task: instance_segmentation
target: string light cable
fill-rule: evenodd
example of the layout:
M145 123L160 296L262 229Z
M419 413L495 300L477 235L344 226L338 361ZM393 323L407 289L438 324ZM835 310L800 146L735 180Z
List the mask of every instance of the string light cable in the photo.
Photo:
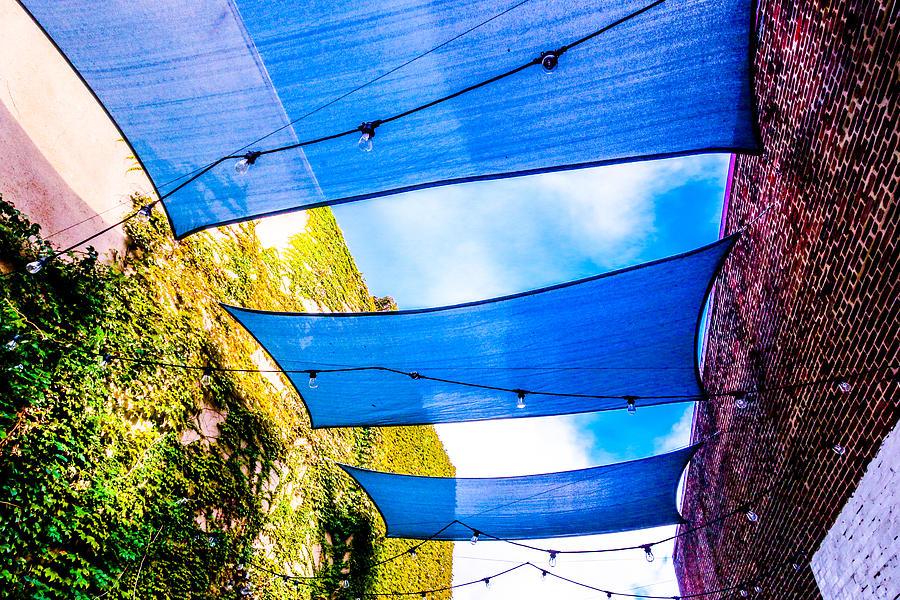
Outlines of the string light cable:
M364 149L370 149L372 139L378 127L404 118L509 77L533 66L541 65L544 70L549 72L555 70L560 57L564 54L598 36L620 25L637 17L663 3L666 0L655 1L555 50L545 51L538 56L512 69L426 103L388 117L365 122L354 128L295 143L262 150L252 150L242 154L238 152L224 156L195 171L192 175L170 190L143 206L139 210L112 224L92 235L64 249L33 261L27 265L26 270L33 274L39 271L47 263L104 234L137 216L147 219L156 204L171 196L224 162L230 160L239 160L236 168L239 172L247 169L259 159L268 155L314 145L355 134L361 134L359 145Z
M721 588L684 595L658 595L621 592L599 587L557 574L530 562L523 562L499 572L483 577L452 585L412 591L362 592L355 595L356 599L365 598L390 597L410 597L417 596L423 598L442 592L480 584L490 587L491 581L518 570L524 567L530 567L540 572L542 578L551 577L587 589L606 594L608 599L613 597L653 600L686 600L692 598L700 598L748 589L752 589L754 583L759 581L775 569L770 569L762 574L736 584ZM270 570L254 565L258 569L277 576L284 581L292 580L296 585L313 585L315 580L324 582L324 578L295 577L276 573Z
M759 394L803 388L826 384L838 384L839 390L846 393L852 390L852 380L887 370L900 369L900 365L891 364L804 381L776 384L762 387L711 392L700 395L617 395L581 394L511 388L429 376L417 371L412 372L381 366L355 366L308 369L269 369L234 367L217 367L209 365L195 365L133 357L110 353L97 353L107 365L115 361L150 366L201 371L207 376L213 372L230 373L262 373L307 374L312 388L318 388L320 381L319 375L333 373L348 373L364 371L381 371L409 377L414 380L424 380L465 387L504 392L516 395L519 406L528 395L537 396L594 399L615 399L624 400L630 412L638 400L705 401L709 399L731 397L739 403L739 408L745 407L747 402ZM896 380L899 375L893 374L881 380ZM569 370L579 370L579 367L562 367ZM539 370L539 368L530 368L527 370ZM559 366L552 369L559 370Z
M639 550L643 550L649 563L653 560L652 547L683 537L723 521L737 514L743 513L754 524L760 520L753 509L759 506L763 500L785 483L788 478L796 477L799 471L806 470L811 462L824 450L830 450L839 455L844 455L843 451L838 452L834 446L817 448L800 464L787 463L785 472L770 483L767 487L753 495L751 499L741 503L735 508L715 518L686 529L666 538L647 543L598 549L562 550L547 549L492 535L474 528L459 520L454 520L430 536L403 551L377 563L372 566L379 566L408 555L415 557L415 550L432 541L441 533L456 523L473 531L472 543L477 542L481 537L548 554L550 567L555 567L558 555L595 554ZM260 567L263 570L285 581L294 580L298 583L320 581L326 578L293 576ZM680 598L698 597L712 593L721 593L738 590L746 587L746 583L694 596L684 596ZM373 596L380 595L412 595L442 591L447 588L390 594L369 594ZM657 598L657 596L637 595L597 590L624 597L643 598ZM530 561L519 565L512 570L527 564L539 569L545 576L552 573L545 568L535 566ZM719 437L725 432L716 432L704 441ZM480 579L462 585L471 585ZM670 595L660 598L672 598ZM493 574L488 579L498 576Z
M231 152L232 156L249 149L252 146L300 122L326 108L336 103L427 56L529 2L531 0L521 0L521 1L488 18L433 47L394 67L356 87L338 96L285 124ZM161 184L160 187L164 187L170 184L190 176L205 167L199 168Z

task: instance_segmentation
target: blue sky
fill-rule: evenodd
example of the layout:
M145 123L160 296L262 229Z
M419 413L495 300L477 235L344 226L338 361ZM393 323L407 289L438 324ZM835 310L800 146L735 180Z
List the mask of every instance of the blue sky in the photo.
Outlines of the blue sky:
M401 309L437 306L504 295L558 283L680 253L718 239L729 155L705 155L443 187L334 208L348 245L373 294L393 296ZM445 425L437 429L460 476L500 476L570 469L642 457L683 446L689 439L692 405L676 404L642 408L632 417L621 411L585 415ZM637 586L657 583L643 592L663 595L676 593L668 546L655 563L647 564L641 556L606 555L586 561L560 561L559 574L597 584L596 571L601 564L615 565L615 581L607 584L612 589L639 592ZM476 579L504 569L504 561L543 560L541 556L525 556L507 544L456 545L454 582ZM589 598L596 596L547 582L535 587L532 574L516 572L485 591L481 585L456 591L453 598L466 599L518 597L523 599L548 597ZM568 540L569 547L596 547L627 540L636 543L665 537L672 528L662 528L659 533L644 532Z

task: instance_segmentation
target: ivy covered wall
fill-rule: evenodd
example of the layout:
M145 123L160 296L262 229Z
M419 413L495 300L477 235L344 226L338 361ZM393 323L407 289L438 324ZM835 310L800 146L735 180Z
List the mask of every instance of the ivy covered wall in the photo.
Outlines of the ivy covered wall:
M451 546L429 543L415 554L381 565L376 563L405 551L410 542L382 539L383 523L366 495L333 463L340 462L405 473L451 476L454 472L432 427L312 431L301 399L251 338L217 306L220 301L259 309L369 311L392 304L370 296L328 208L309 211L306 229L291 238L288 250L264 249L251 222L173 242L163 216L155 213L147 223L134 218L126 226L130 247L125 256L104 264L90 251L47 263L37 274L26 273L25 264L52 251L39 229L7 203L0 203L0 319L0 583L9 598L241 598L242 581L234 581L236 565L248 566L255 599L355 598L367 593L429 589L451 584ZM214 371L206 386L201 382L203 365L235 371ZM285 580L269 571L315 579ZM449 598L449 592L429 596Z

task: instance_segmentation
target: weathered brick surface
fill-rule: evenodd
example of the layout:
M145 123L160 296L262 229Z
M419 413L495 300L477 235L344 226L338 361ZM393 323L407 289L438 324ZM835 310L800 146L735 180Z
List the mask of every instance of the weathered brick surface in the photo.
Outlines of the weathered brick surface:
M775 386L900 363L898 320L900 313L900 241L897 234L900 181L900 54L898 2L887 0L818 1L764 0L760 1L756 85L765 156L736 158L725 228L728 233L741 228L772 204L770 212L750 227L728 261L717 284L703 377L710 392ZM821 599L809 562L900 414L898 382L887 378L889 370L852 379L853 390L843 394L834 383L761 393L744 410L735 409L733 398L715 398L699 406L694 427L695 440L722 431L700 454L686 476L685 517L698 524L735 508L776 482L776 487L754 508L761 518L756 524L739 515L682 537L676 545L676 569L684 596L759 579L764 598ZM835 442L848 447L844 457L823 448ZM798 553L806 554L798 571L789 566ZM790 465L807 465L791 477Z

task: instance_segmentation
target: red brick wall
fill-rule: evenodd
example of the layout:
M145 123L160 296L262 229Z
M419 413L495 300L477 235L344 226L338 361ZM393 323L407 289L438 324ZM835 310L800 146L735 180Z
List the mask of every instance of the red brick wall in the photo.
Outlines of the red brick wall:
M887 0L819 1L761 0L756 82L764 156L736 158L725 232L738 230L771 204L770 213L751 226L733 252L717 284L703 375L709 392L767 387L900 363L900 286L900 242L898 236L900 177L900 54L898 2ZM761 394L744 410L735 409L733 398L715 398L698 406L694 439L702 439L715 431L725 432L703 450L687 474L684 516L697 524L733 509L776 480L782 482L754 508L761 520L753 524L741 514L680 538L676 546L676 570L683 595L731 586L761 575L762 598L821 598L808 563L883 440L898 421L898 381L884 380L893 370L853 379L850 393L841 393L835 383ZM810 465L795 477L781 477L792 462ZM844 456L820 449L834 442L848 447ZM798 572L789 565L799 551L808 557Z

